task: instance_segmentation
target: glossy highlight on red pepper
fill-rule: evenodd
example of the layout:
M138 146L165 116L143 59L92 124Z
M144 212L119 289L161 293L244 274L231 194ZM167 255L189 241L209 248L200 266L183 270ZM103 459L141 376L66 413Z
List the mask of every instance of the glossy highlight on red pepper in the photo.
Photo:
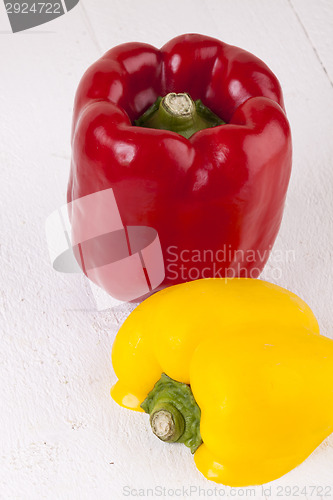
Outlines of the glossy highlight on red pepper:
M127 43L114 47L88 69L80 82L75 99L72 136L72 158L67 202L112 187L124 226L146 226L154 228L158 233L163 253L166 275L161 287L199 278L231 276L258 277L266 262L280 226L291 169L292 148L290 127L285 112L281 87L276 77L262 61L250 53L211 37L195 34L184 34L173 39L159 49L144 43ZM136 126L134 122L160 97L170 93L188 93L194 101L199 100L226 123L196 132L188 139L172 131Z

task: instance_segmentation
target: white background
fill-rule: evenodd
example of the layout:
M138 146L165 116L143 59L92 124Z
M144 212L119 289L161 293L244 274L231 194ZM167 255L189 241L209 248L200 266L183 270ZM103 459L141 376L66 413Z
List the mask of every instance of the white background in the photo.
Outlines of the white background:
M3 5L0 5L0 68L1 304L1 336L0 364L2 393L1 405L0 499L121 499L126 485L139 494L139 488L198 486L204 489L190 498L201 498L216 485L205 480L196 469L189 450L181 445L165 446L150 433L147 416L120 408L110 399L109 390L115 379L110 360L111 346L117 330L126 315L122 310L97 312L89 284L80 276L55 273L50 265L44 230L45 218L64 203L69 169L71 114L75 90L84 70L110 47L126 41L144 41L160 47L172 37L185 32L200 32L242 47L262 58L281 80L292 130L294 151L293 170L283 223L274 249L295 251L295 259L277 263L270 260L264 276L297 293L311 306L318 318L323 334L333 337L332 277L333 195L333 0L147 0L81 0L79 5L65 16L27 32L12 35ZM256 488L256 497L278 498L279 486L307 487L299 497L316 498L321 489L310 492L310 486L330 486L333 497L333 439L332 435L297 469L271 484L271 492ZM245 491L225 489L225 495L245 496ZM271 274L280 268L281 276Z

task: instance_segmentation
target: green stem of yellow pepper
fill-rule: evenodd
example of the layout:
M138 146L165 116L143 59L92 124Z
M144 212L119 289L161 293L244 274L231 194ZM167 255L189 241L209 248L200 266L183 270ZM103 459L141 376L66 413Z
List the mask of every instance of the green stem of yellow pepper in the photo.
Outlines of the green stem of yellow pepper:
M162 374L161 379L157 382L152 390L141 405L145 412L150 414L150 423L153 433L162 440L166 442L174 442L183 443L190 448L193 454L202 442L200 432L200 419L201 413L190 388L187 384L181 383L172 379L165 374Z
M161 401L156 404L150 414L150 423L153 433L160 439L166 442L177 442L184 432L185 428L185 422L183 416L174 405L169 403L166 401Z

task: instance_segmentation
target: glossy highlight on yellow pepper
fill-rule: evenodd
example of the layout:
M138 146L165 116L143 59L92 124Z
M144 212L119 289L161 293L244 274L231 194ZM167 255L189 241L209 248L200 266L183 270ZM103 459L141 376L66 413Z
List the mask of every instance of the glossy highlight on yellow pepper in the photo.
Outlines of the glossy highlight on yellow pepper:
M116 402L129 409L142 411L141 404L150 414L153 431L163 440L172 442L172 428L177 427L177 437L186 430L187 414L179 415L183 407L188 412L198 411L198 433L190 445L198 468L206 478L229 486L244 486L262 484L278 478L300 464L333 430L333 341L319 334L318 324L310 308L296 295L278 286L259 280L235 279L203 279L170 287L150 297L136 308L120 328L113 346L112 361L118 380L110 392ZM193 396L194 406L189 406L179 383L187 384ZM177 386L169 399L162 383L171 386L173 380Z

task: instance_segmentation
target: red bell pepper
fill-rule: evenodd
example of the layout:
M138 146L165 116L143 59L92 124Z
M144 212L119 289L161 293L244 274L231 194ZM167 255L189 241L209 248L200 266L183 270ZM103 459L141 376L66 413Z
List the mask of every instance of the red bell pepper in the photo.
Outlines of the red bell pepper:
M281 87L276 77L262 61L248 52L210 37L197 34L185 34L172 39L159 50L145 43L125 43L110 50L87 70L80 83L75 98L72 138L72 160L68 191L68 202L112 187L124 226L148 226L157 230L163 253L166 275L161 287L197 278L228 275L258 277L266 262L280 226L291 167L292 152L290 127L285 112ZM170 93L181 93L175 110L168 123L158 116L161 98ZM107 278L99 283L107 289ZM179 126L177 115L185 121Z

